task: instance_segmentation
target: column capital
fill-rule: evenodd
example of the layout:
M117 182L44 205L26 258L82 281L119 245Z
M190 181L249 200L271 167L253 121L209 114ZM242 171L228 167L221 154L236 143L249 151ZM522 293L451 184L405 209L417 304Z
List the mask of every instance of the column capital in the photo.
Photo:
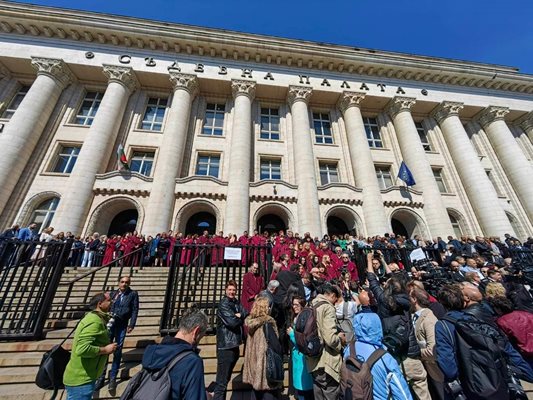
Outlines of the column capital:
M361 92L356 92L344 91L338 101L337 106L343 114L349 107L359 107L366 94Z
M518 119L514 121L514 124L521 127L525 132L527 132L532 129L533 129L533 111L531 111Z
M231 86L233 98L235 98L240 95L244 95L250 98L250 100L253 100L255 96L256 85L256 81L238 80L231 80Z
M199 90L199 86L197 76L193 74L188 74L175 71L169 70L169 79L173 86L174 91L181 89L186 91L190 93L194 97Z
M104 64L103 67L103 73L108 77L109 83L113 82L117 82L125 87L132 93L136 88L140 86L136 76L132 68L128 67L112 65Z
M312 88L308 87L300 86L295 86L291 85L288 89L288 94L287 99L288 103L292 106L296 101L302 101L307 104L312 95Z
M456 102L444 101L437 106L431 113L430 116L432 117L440 124L447 118L450 116L459 116L459 111L464 108L464 103Z
M37 75L45 75L50 77L56 81L64 88L70 83L76 80L74 76L65 62L61 59L57 59L37 57L31 57L31 64L33 68L37 70Z
M1 63L0 64L0 79L6 78L10 78L11 76L11 74L9 70Z
M417 102L415 98L396 96L390 100L388 104L384 110L393 118L401 112L404 111L410 111L412 106Z
M499 120L504 120L504 118L509 112L509 108L507 107L493 106L489 106L483 110L473 118L484 128L489 125L493 122Z

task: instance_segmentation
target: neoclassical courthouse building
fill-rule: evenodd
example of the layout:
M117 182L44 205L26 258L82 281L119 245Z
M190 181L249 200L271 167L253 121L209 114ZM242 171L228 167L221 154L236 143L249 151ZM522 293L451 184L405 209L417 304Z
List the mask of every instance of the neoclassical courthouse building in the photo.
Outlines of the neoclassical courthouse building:
M354 232L363 236L391 232L428 237L466 234L502 235L507 232L522 238L533 233L533 76L520 73L516 68L248 34L124 17L13 3L0 2L0 223L3 228L13 223L24 225L32 221L79 234L113 233L135 228L149 235L170 229L192 233L205 228L240 234L245 230L289 228L319 236L326 233ZM417 184L408 188L397 177L402 160L411 171ZM117 168L117 148L123 146L131 170Z

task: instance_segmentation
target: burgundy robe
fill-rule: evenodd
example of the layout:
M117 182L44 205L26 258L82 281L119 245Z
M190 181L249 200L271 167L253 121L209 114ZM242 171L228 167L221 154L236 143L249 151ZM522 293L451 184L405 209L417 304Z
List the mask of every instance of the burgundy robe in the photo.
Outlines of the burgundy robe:
M255 296L259 294L263 290L264 286L264 281L262 275L255 275L251 272L247 272L243 277L241 299L241 303L246 310L250 312L252 308Z

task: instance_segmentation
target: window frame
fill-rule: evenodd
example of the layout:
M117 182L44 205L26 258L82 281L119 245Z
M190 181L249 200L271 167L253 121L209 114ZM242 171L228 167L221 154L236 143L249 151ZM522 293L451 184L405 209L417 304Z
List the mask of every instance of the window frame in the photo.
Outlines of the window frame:
M73 119L73 125L79 126L90 127L94 121L96 115L104 95L104 92L96 90L90 90L86 91L78 107ZM86 100L91 102L87 116L80 114ZM95 93L95 97L88 99L88 95ZM82 122L80 122L81 119L86 119Z
M443 168L441 167L431 167L434 179L436 182L438 187L441 194L449 194L450 192L445 179L443 172Z
M201 128L201 135L205 136L218 137L224 137L224 127L226 111L226 104L216 101L214 102L207 102L205 108L204 117L203 122ZM214 113L213 121L214 125L207 125L207 115L209 111ZM216 125L217 117L218 115L222 115L222 122L220 127ZM209 109L209 105L214 105L214 110ZM220 134L214 133L220 129ZM206 133L206 129L210 131L210 133ZM222 107L222 110L217 109L218 107Z
M43 214L43 223L39 224L37 231L40 232L45 228L49 227L55 215L60 199L59 197L52 197L44 200L37 205L32 211L30 217L30 221L33 222L37 221L37 213ZM42 205L50 201L48 208L38 208Z
M324 145L334 145L335 143L333 135L333 132L331 120L329 112L312 111L312 128L314 135L315 140L313 144ZM327 123L329 126L329 134L324 132L324 123ZM317 132L316 127L317 121L320 125L320 133ZM330 143L325 140L329 138L331 141ZM319 138L321 138L321 142L320 143Z
M425 152L431 152L433 151L427 132L422 123L423 122L415 122L415 126L417 131L423 148Z
M498 183L496 182L494 172L492 169L485 169L485 172L487 177L495 190L498 197L506 197L504 193L500 190L500 187Z
M169 105L169 98L160 96L147 96L143 114L139 122L139 130L147 131L152 132L163 132L165 119ZM146 120L148 109L150 107L154 107L156 111L153 116L152 120ZM156 112L163 108L163 114L161 118L161 122L156 122L156 120L158 113ZM156 100L155 104L150 104L151 100ZM159 125L159 129L154 129L154 125ZM164 101L166 105L160 105ZM150 125L145 127L145 124Z
M385 148L383 138L381 132L380 126L378 122L376 117L363 117L363 123L366 135L369 148L374 149L381 149ZM375 126L375 132L371 129ZM379 142L380 146L376 145ZM377 133L377 138L375 137Z
M3 109L1 114L0 119L10 120L18 109L20 105L28 93L32 85L25 85L21 84L17 89L4 110ZM18 96L23 96L15 109L11 108ZM5 114L10 113L10 116Z
M151 177L154 170L156 155L156 151L152 149L132 148L130 151L129 163L131 172L137 173L146 177ZM136 156L136 153L152 154L151 163L149 174L146 174L141 172L146 162L149 160L145 157L141 160L139 171L133 171L133 162Z
M319 161L319 172L320 182L322 186L327 185L331 183L339 183L340 181L338 161L320 160ZM332 181L331 176L331 166L334 166L335 171L336 181ZM327 181L325 183L323 179L322 180L323 174L323 167L325 167L325 173L327 177Z
M53 162L50 167L48 171L55 174L69 175L75 167L80 152L83 144L75 143L59 143L54 153L54 157ZM65 171L57 171L58 166L61 160L61 157L67 157L67 160L65 164ZM78 149L77 154L69 153L64 153L65 148ZM70 170L68 168L70 165Z
M204 176L209 177L209 176L214 178L219 179L220 174L221 170L221 153L199 152L197 154L194 172L194 176ZM200 174L198 171L200 164L200 159L203 157L208 157L208 161L206 165L207 165L206 174ZM217 174L215 175L209 174L212 167L211 164L212 158L218 158Z
M380 190L385 190L389 188L394 186L394 182L393 178L392 169L390 165L374 165L376 176ZM388 177L390 178L390 186L387 186L385 181L386 177L384 170L388 173Z
M269 141L281 141L281 115L279 107L260 106L259 115L259 139ZM277 131L272 129L272 118L277 118L277 123L278 127ZM268 118L268 130L263 130L263 118ZM274 109L277 113L277 115L273 115L272 112ZM268 110L268 114L264 113L263 110ZM277 138L272 137L277 134Z
M259 181L268 180L282 180L282 158L274 156L261 156L259 162ZM279 178L274 178L273 170L277 167L272 164L274 163L279 163L279 166L277 168L279 168ZM263 168L265 163L268 163L268 176L263 177Z

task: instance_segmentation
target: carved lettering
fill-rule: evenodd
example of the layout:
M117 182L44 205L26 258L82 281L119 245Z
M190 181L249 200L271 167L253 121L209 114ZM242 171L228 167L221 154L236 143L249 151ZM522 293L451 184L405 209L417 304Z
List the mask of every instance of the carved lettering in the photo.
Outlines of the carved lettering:
M167 68L169 71L173 70L171 71L181 72L181 68L177 60L176 60Z
M381 92L384 92L385 90L386 85L384 84L380 84L382 83L376 85L380 88Z
M227 67L225 66L219 66L219 69L218 74L221 75L227 75Z
M252 69L244 68L240 70L242 71L241 76L241 77L246 78L253 78L252 74L253 70Z
M196 67L194 71L197 72L203 73L204 71L204 64L199 63L195 65L197 66Z
M365 90L369 91L370 90L368 86L367 87L366 83L363 82L360 87L360 90Z
M271 72L267 72L267 73L264 78L266 80L272 80L273 82L274 78Z
M300 80L299 81L300 84L310 84L310 81L309 76L305 75L299 75Z
M405 94L405 92L402 87L398 87L396 93L397 94Z
M323 79L322 84L321 82L321 86L329 86L327 87L331 86L331 85L327 79Z
M119 62L123 64L129 64L131 61L131 56L129 55L123 55L119 56Z
M146 57L145 60L146 66L156 66L156 62L155 62L153 57Z
M350 89L350 85L346 82L348 81L343 81L342 85L341 83L341 88L345 88Z

